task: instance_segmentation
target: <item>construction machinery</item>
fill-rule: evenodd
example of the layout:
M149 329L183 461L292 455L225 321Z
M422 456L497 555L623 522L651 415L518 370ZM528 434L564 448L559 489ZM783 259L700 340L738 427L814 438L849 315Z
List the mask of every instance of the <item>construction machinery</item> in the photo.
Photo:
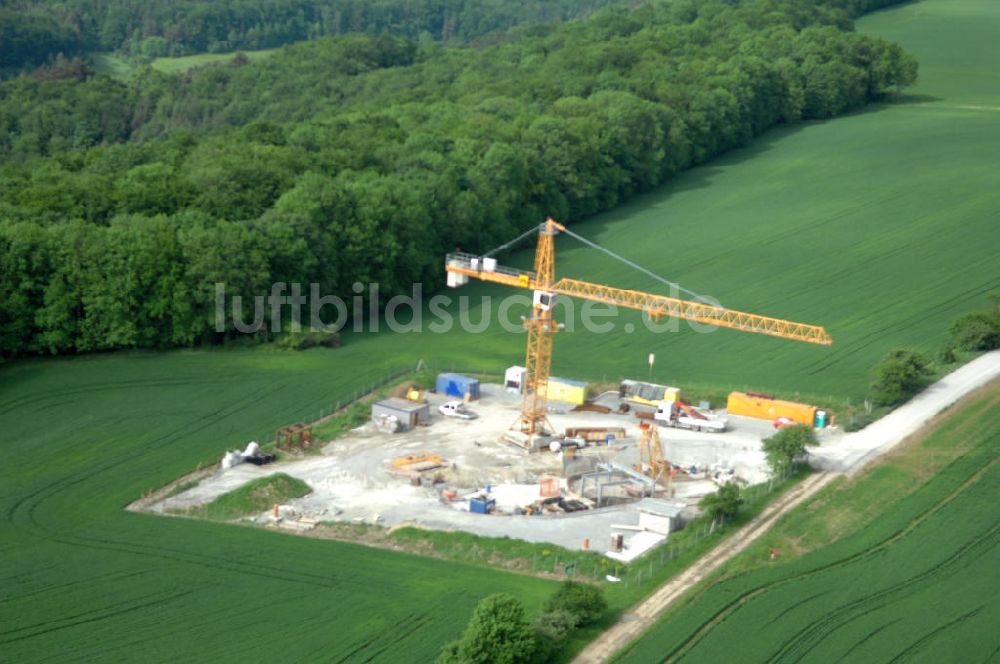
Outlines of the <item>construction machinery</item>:
M523 322L527 330L526 379L522 394L522 407L516 426L530 447L532 437L545 431L547 423L547 387L551 367L553 338L559 329L552 312L554 298L560 294L642 311L655 319L667 316L749 332L828 346L832 340L823 327L742 312L707 303L597 284L563 277L556 281L554 239L558 233L564 233L674 288L679 286L570 231L550 217L538 227L538 239L533 272L500 266L491 255L508 248L535 231L531 229L517 238L482 256L465 253L451 253L446 256L447 284L452 287L463 285L471 278L533 291L531 317Z
M640 457L638 471L648 474L655 483L664 480L669 483L672 476L671 465L663 456L659 435L658 427L648 422L642 422L639 426L641 434L639 444Z

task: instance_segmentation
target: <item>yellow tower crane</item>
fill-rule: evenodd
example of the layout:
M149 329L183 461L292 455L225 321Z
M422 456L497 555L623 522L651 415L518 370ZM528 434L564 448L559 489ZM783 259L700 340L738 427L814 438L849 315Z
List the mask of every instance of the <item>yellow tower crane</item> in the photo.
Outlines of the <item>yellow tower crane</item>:
M632 290L623 289L566 278L555 279L554 237L559 233L565 233L630 265L667 284L673 284L574 233L549 217L538 229L538 240L533 272L498 266L494 258L463 253L450 253L446 258L448 285L454 287L465 283L471 278L534 291L531 318L524 320L528 335L525 364L526 370L518 429L529 436L543 432L547 417L547 388L551 366L553 337L559 328L552 315L553 298L560 294L642 311L656 319L665 316L815 344L830 345L832 340L823 327L732 310L721 306ZM505 249L534 231L530 231L490 253Z

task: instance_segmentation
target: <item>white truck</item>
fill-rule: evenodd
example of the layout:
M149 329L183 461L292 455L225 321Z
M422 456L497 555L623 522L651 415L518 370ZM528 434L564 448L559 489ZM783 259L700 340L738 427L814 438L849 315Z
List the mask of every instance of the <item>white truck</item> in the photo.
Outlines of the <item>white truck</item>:
M726 431L728 421L709 416L680 401L665 401L658 404L654 419L657 423L667 426L683 428L699 431L705 431L719 433Z
M438 411L444 416L465 420L471 420L476 418L477 414L467 409L462 401L449 401L439 406Z

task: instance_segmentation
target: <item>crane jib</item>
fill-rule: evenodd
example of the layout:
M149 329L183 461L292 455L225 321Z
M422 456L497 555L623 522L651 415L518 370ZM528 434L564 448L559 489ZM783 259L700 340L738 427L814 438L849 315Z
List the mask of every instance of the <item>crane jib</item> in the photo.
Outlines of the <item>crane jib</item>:
M620 289L563 277L548 289L554 293L643 311L655 318L666 316L743 331L829 346L832 340L823 327L801 323L728 309L719 306L626 289ZM453 254L447 255L446 270L482 280L535 291L538 287L534 273L498 265L486 269L481 258L470 254Z

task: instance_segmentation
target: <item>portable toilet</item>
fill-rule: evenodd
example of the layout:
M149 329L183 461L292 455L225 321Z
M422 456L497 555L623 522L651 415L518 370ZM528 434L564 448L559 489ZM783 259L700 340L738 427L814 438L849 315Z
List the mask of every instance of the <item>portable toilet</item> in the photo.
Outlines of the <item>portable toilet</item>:
M480 394L480 384L478 379L454 373L443 373L438 375L436 382L436 391L440 394L457 397L469 400L475 400L479 398Z

